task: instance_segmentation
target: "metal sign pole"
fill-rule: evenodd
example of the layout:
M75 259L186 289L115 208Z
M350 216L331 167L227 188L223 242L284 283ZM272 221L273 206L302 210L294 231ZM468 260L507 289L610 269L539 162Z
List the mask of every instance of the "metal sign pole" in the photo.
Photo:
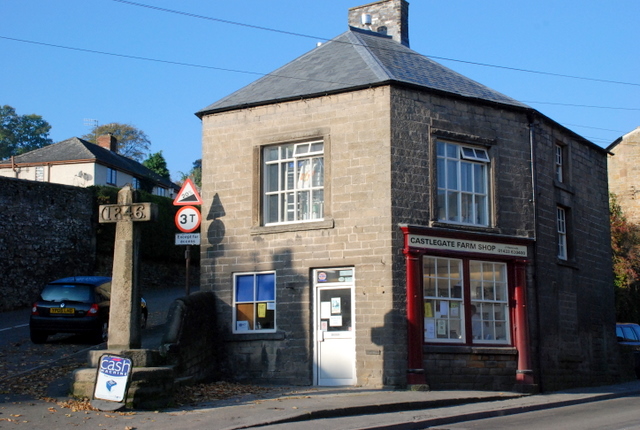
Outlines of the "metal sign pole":
M188 295L190 294L190 256L191 252L190 245L188 245L187 244L185 253L186 267L186 279L185 290L185 294Z

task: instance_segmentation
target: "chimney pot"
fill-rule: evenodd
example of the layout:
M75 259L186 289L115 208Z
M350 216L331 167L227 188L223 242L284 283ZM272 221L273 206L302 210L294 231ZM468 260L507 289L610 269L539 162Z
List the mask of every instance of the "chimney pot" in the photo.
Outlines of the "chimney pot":
M408 16L409 3L405 0L382 0L349 9L348 20L350 27L363 28L377 33L389 35L394 40L408 47L409 47Z

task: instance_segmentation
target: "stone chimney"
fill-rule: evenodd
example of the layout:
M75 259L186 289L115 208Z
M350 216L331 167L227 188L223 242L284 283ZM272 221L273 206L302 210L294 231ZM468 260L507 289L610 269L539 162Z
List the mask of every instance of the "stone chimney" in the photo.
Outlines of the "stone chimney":
M409 3L405 0L383 0L365 5L349 9L349 26L391 36L396 41L409 48L408 15Z
M117 141L116 137L111 134L104 134L106 135L102 135L98 136L97 140L97 144L100 146L113 152L117 152Z

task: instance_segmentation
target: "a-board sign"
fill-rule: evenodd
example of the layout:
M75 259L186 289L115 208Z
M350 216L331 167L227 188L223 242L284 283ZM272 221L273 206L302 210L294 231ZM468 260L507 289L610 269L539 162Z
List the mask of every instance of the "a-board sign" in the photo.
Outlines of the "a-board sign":
M99 364L95 387L94 396L95 399L104 400L121 403L125 401L132 370L132 362L129 358L106 354L101 356Z

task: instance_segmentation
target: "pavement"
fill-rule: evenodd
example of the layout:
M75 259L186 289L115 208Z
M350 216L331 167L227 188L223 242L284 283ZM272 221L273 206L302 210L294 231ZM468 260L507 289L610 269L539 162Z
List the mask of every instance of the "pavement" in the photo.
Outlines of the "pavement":
M535 395L525 395L507 392L465 391L418 391L358 388L300 387L274 387L262 394L243 395L228 399L203 403L193 406L147 411L102 412L69 408L69 398L62 396L50 401L25 399L0 404L0 428L21 428L58 430L73 427L85 427L108 429L211 429L215 430L252 428L273 429L315 429L421 429L476 419L514 414L640 394L640 380L617 385L579 389Z
M50 383L47 400L13 396L0 396L0 429L13 428L58 430L79 427L128 430L139 429L169 430L194 429L228 430L253 428L286 430L361 429L420 429L483 418L508 415L628 396L640 396L640 380L615 385L577 389L533 395L511 392L473 391L418 391L349 387L271 386L252 394L244 393L226 399L203 402L193 405L167 408L155 411L143 410L127 410L116 412L89 410L68 396L68 380ZM164 330L161 324L143 331L142 345L152 349L159 342Z

